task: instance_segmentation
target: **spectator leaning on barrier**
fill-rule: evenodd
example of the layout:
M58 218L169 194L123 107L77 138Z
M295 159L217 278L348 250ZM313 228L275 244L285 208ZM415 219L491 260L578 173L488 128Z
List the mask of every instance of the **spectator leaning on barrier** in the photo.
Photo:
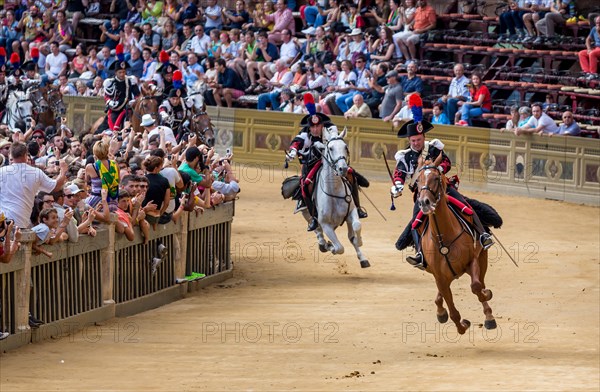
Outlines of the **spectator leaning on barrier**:
M554 134L559 135L570 136L579 136L581 130L578 124L574 120L574 114L570 111L565 111L562 116L563 123L559 126L557 130ZM554 135L551 132L550 136Z
M536 133L540 135L547 133L556 133L558 128L558 127L552 118L542 111L542 106L538 103L534 103L531 108L532 115L527 122L522 126L517 127L514 131L515 135L519 136L525 134L531 134Z
M60 170L60 175L54 180L49 177L40 169L28 165L28 153L27 146L20 142L12 144L10 151L13 163L8 166L0 167L0 207L4 212L7 218L14 220L16 227L23 228L28 228L31 226L30 217L36 195L38 191L51 192L62 189L65 182L68 168L67 163L61 160L59 164Z
M344 118L356 118L360 117L365 118L371 118L372 114L370 109L368 105L364 101L363 95L357 93L353 97L353 106L348 109L344 114Z

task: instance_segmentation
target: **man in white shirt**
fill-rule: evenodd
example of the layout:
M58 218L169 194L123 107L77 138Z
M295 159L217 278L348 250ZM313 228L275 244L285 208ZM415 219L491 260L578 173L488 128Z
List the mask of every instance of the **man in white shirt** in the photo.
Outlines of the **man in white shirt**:
M210 44L210 37L204 33L204 27L199 24L194 27L195 36L192 38L191 45L191 49L194 53L202 58L206 56L208 51L207 49Z
M205 28L206 33L210 33L211 30L216 29L221 29L223 24L222 19L222 11L220 5L216 4L216 0L207 0L207 6L203 11L206 17Z
M288 66L292 66L292 61L298 53L298 48L292 37L290 30L284 29L281 34L282 40L283 41L280 47L280 59L284 61Z
M50 43L51 53L46 56L45 75L42 76L42 86L53 82L62 74L66 74L67 67L68 63L68 59L65 54L59 51L59 45L55 42Z
M293 75L285 62L281 60L277 60L275 64L277 71L273 77L269 80L262 78L258 80L258 84L266 84L271 89L270 92L263 93L259 95L257 109L260 110L266 110L267 102L271 102L271 107L273 111L278 110L280 105L279 96L282 87L291 85L293 79Z
M31 227L30 215L32 213L35 197L39 191L50 193L56 191L61 190L66 180L68 166L66 162L62 160L60 162L60 174L56 180L49 178L43 171L38 168L28 165L28 154L27 145L17 142L12 144L10 150L10 154L13 160L11 165L0 168L0 208L5 212L7 219L14 219L16 227L23 228L27 228Z
M519 136L525 134L531 134L536 133L540 135L547 133L557 133L558 127L552 118L542 111L541 105L536 103L532 105L532 115L526 123L522 127L518 127L514 129L515 135Z
M453 122L458 109L457 101L466 101L470 93L468 87L466 86L469 82L469 80L464 74L464 66L458 62L454 67L454 74L455 76L452 80L450 85L448 94L441 97L438 101L445 105L445 113L449 120Z

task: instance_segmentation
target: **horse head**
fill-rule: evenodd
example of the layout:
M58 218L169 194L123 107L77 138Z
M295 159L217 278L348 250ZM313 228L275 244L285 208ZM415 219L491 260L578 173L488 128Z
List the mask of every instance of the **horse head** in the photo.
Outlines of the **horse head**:
M349 152L348 147L344 140L347 132L346 127L341 134L337 135L337 128L334 132L330 129L326 131L327 135L327 143L325 147L326 148L324 158L334 171L335 174L339 176L345 177L349 168Z
M196 134L198 138L201 142L209 147L213 147L215 143L215 135L212 122L210 118L206 112L200 112L193 115L191 119L190 126L190 131Z
M58 87L49 86L45 96L47 100L51 110L53 111L55 116L60 117L64 117L67 111L66 106L63 100L63 96Z
M193 114L201 113L206 111L206 107L203 96L202 92L198 91L191 90L187 95L188 96L184 99L184 103L187 108L191 110Z
M420 158L417 170L418 176L417 183L418 187L417 202L422 212L427 215L434 213L439 202L445 197L446 189L445 177L438 167L442 160L442 156L441 152L434 162L427 160L423 162Z
M49 105L47 101L44 96L44 92L36 85L28 88L27 90L29 97L29 99L32 103L33 107L33 111L39 114L42 113L46 113L49 109Z

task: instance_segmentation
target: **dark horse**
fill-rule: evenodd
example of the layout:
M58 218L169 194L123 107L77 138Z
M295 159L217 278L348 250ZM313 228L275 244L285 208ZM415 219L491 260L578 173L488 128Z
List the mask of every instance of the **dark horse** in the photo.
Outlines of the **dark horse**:
M437 306L437 318L440 323L445 323L448 319L448 313L443 306L443 301L447 303L451 319L455 324L459 334L464 334L471 324L467 319L461 320L461 316L454 303L450 286L452 282L466 272L471 278L471 291L476 295L483 306L484 313L486 317L484 325L486 329L496 329L496 323L488 302L492 297L492 292L485 287L484 279L488 264L488 253L484 250L472 231L467 224L461 222L459 218L449 206L446 191L446 179L438 169L442 153L435 162L419 160L418 175L418 187L417 201L422 213L428 216L428 223L421 229L422 243L421 247L428 264L426 270L434 276L438 290L435 302ZM462 220L469 219L461 215Z
M158 102L159 96L156 95L156 91L154 90L148 85L145 83L140 86L141 96L136 98L132 108L130 119L132 128L136 133L144 131L140 126L141 121L143 114L151 114L154 119L158 119ZM94 134L104 121L105 116L101 116L92 126L91 131Z
M199 141L209 147L213 147L215 143L215 137L214 132L213 125L210 118L206 112L197 112L199 113L193 114L190 123L190 132L196 135Z
M39 109L37 116L36 121L45 125L46 127L50 125L55 126L61 122L60 118L65 117L67 112L65 103L64 103L62 94L58 87L48 85L50 86L39 88L35 88L31 93L30 98L34 106L34 112L36 112L36 105Z

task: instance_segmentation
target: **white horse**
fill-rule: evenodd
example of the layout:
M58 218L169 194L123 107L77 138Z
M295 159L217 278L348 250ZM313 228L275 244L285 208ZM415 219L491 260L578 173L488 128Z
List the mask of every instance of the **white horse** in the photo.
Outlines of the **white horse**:
M201 87L195 85L194 88L188 88L187 92L187 96L184 100L185 104L187 108L192 110L193 114L197 114L201 112L206 112L206 107L204 99L203 92L200 88L195 87Z
M11 128L15 128L18 121L24 121L27 128L29 128L32 120L33 104L30 99L29 94L18 90L13 90L9 95L6 104L6 108L3 116L1 122L8 125Z
M348 229L348 237L355 249L362 268L370 267L370 264L360 248L362 246L361 225L351 191L351 185L346 178L349 167L349 157L348 148L343 139L346 134L346 128L339 136L336 130L323 128L323 139L327 143L321 147L323 152L321 169L317 176L313 194L319 225L315 231L318 241L320 251L325 252L330 251L334 254L344 254L344 248L338 239L334 230L345 222ZM312 219L306 208L303 212L304 217L308 222ZM326 241L324 234L329 238L330 242Z

